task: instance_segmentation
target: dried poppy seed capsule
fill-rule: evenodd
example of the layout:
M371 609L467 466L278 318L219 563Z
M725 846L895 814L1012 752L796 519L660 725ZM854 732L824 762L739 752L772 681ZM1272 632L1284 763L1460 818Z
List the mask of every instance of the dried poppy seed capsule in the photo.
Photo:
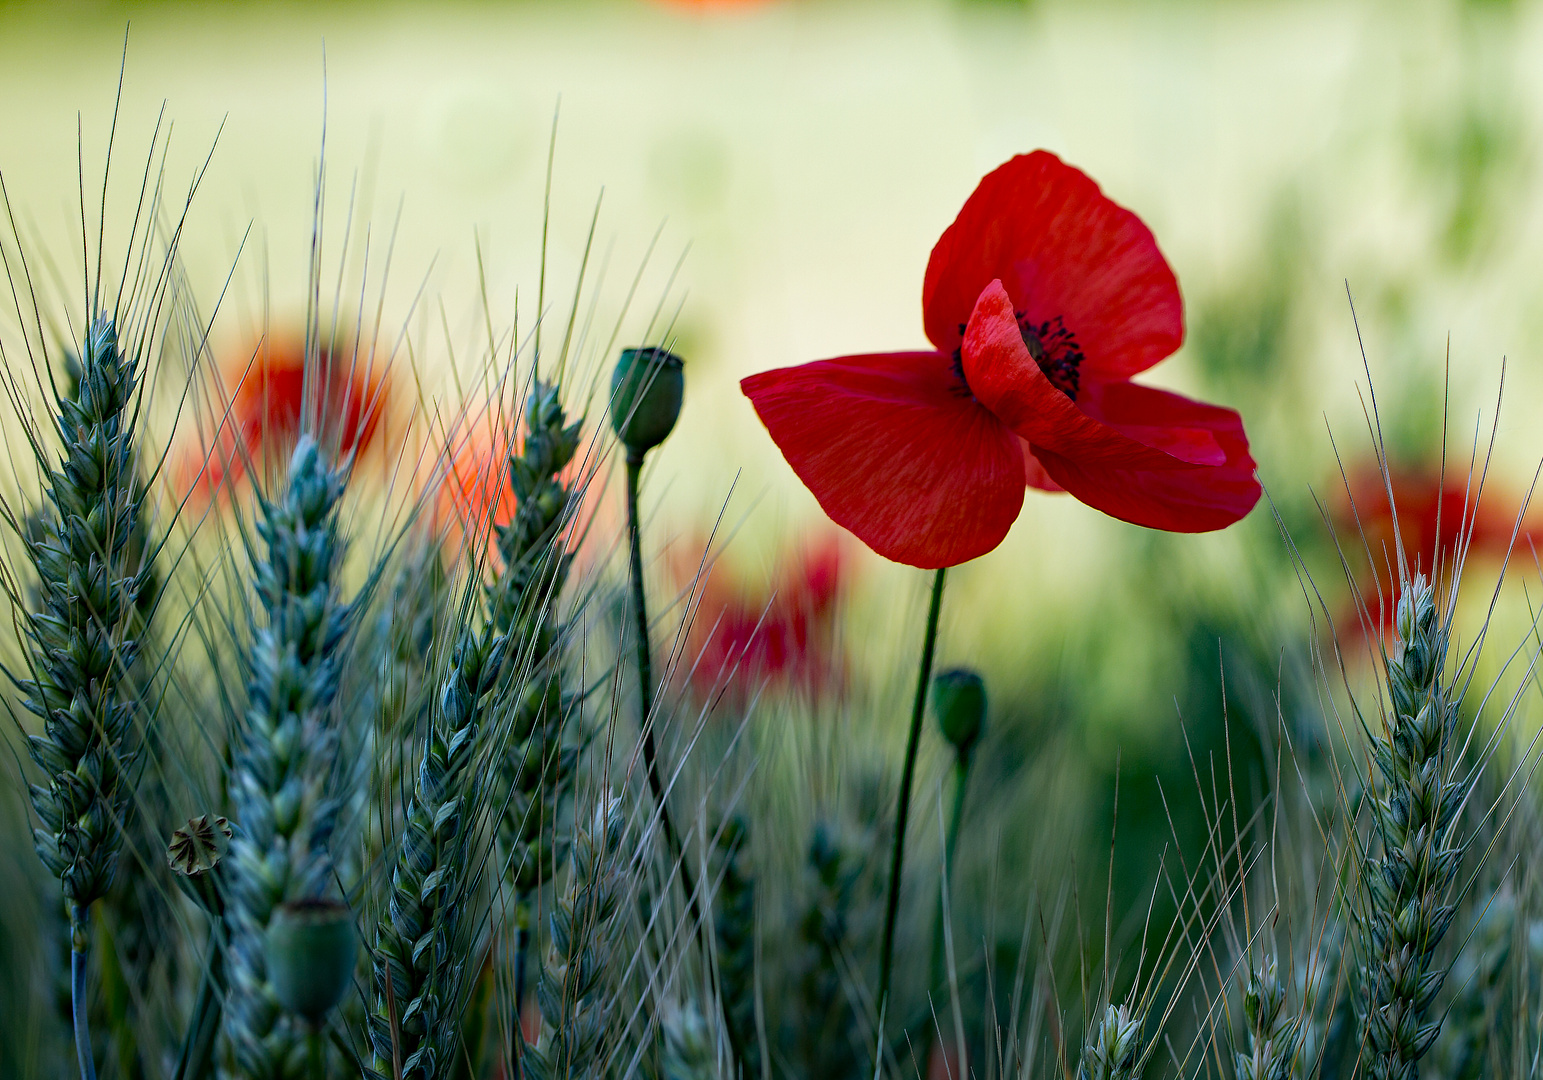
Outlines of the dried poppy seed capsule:
M282 904L275 913L266 936L267 976L281 1005L316 1025L338 1004L350 984L356 963L357 937L352 914L346 904L324 899L308 899Z
M168 860L179 884L190 897L212 915L220 916L223 912L223 901L219 893L215 870L227 851L233 832L226 818L206 814L189 820L175 831L168 847Z
M624 349L612 375L611 418L613 428L629 452L629 458L638 459L667 438L676 424L682 405L684 381L682 359L661 347Z
M932 704L944 737L953 745L961 758L968 757L981 732L986 711L987 702L984 681L978 673L967 669L954 669L936 675L931 687Z

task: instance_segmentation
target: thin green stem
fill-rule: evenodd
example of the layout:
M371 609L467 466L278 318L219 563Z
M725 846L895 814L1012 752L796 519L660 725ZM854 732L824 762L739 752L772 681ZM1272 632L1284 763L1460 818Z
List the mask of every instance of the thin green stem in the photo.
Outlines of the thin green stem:
M307 1035L307 1042L310 1072L312 1080L327 1080L325 1061L325 1052L323 1040L323 1026L321 1022L311 1023Z
M714 987L718 982L712 963L712 952L706 941L707 926L698 903L695 881L668 811L665 789L660 777L654 733L653 686L649 625L644 584L638 506L639 481L644 453L628 451L626 463L627 512L630 555L629 563L635 622L636 652L639 679L639 716L642 750L650 789L659 814L662 830L686 897L691 924ZM727 1023L727 1004L718 996Z
M952 877L959 833L969 777L970 758L962 756L956 759L954 795L945 841L944 862L944 878L951 898L953 886ZM940 891L935 912L930 970L930 985L934 993L938 992L944 984L944 917L943 897Z
M219 1028L225 991L223 919L216 919L211 930L209 965L203 977L173 1077L177 1080L202 1080L208 1071L216 1036Z
M89 954L89 944L86 906L76 905L71 908L71 988L73 1027L81 1080L96 1080L88 1016L88 985L87 973Z
M638 506L639 480L643 457L629 452L626 463L626 480L629 548L629 566L635 623L636 658L639 680L639 719L644 763L650 789L659 814L662 829L673 858L682 866L683 880L690 877L684 865L679 844L668 809L664 787L659 772L653 728L653 685L649 628L643 573ZM694 890L688 887L688 898L694 897Z
M881 957L879 992L877 998L881 1028L879 1044L882 1052L884 1018L886 1014L891 981L894 941L898 914L904 855L904 845L927 693L930 681L946 572L946 568L938 568L934 578L905 759L898 801Z

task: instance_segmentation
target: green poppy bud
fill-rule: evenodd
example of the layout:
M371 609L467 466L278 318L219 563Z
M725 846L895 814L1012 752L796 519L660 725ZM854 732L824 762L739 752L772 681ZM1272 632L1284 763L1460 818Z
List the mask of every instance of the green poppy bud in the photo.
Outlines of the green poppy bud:
M218 916L223 913L223 901L217 886L216 869L228 849L233 832L226 818L206 814L189 820L175 831L168 847L168 860L178 883L191 898L212 915Z
M283 1007L316 1025L339 1003L351 982L355 966L357 935L352 914L346 904L324 899L307 899L281 905L274 913L267 932L266 955L268 977L277 998Z
M954 746L961 757L967 757L980 736L987 708L987 701L984 681L978 673L967 669L953 669L934 676L931 689L932 704L944 737Z
M684 388L683 365L679 357L661 348L624 349L612 376L611 419L613 428L632 458L641 459L642 455L664 441L674 428L680 413Z

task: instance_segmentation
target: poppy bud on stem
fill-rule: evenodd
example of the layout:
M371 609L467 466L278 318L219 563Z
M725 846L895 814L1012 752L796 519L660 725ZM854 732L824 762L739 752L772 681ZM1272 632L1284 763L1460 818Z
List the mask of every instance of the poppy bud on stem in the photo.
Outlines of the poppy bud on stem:
M944 884L952 897L952 876L973 754L983 729L987 700L984 681L978 673L967 669L952 669L935 676L931 688L932 706L942 734L956 750L954 796L945 839L944 862ZM940 889L934 920L929 984L931 993L939 993L945 985L944 946L944 912L943 894ZM925 1042L930 1044L935 1034L934 1026L925 1027Z
M667 807L665 791L659 773L653 727L653 685L647 609L642 566L638 501L641 468L647 451L660 444L672 430L679 413L683 388L681 359L660 348L624 349L612 376L611 425L627 450L626 468L629 562L636 640L636 660L639 674L640 730L643 755L649 785L671 855L679 867L689 904L697 922L695 892Z
M661 779L654 731L653 684L647 608L643 578L638 501L640 474L646 453L664 441L672 431L679 416L683 395L683 365L680 358L661 348L623 349L612 378L611 417L613 429L627 450L626 469L629 558L639 680L639 715L641 746L647 778L669 852L685 894L690 920L710 969L712 954L704 938L705 923L698 902L694 877L668 811L665 789Z
M627 449L629 461L635 457L640 461L646 452L663 442L672 431L678 419L683 399L683 363L678 356L661 348L624 349L612 377L611 419L614 430Z
M265 944L266 960L275 996L286 1009L304 1018L314 1029L341 1000L350 985L357 952L357 934L350 909L341 902L315 898L281 904L268 929Z
M284 1008L306 1020L306 1038L311 1080L326 1080L327 1072L322 1034L327 1015L338 1005L351 984L357 952L357 934L351 912L344 903L318 898L311 898L285 903L277 909L266 934L265 949L268 974L276 998Z

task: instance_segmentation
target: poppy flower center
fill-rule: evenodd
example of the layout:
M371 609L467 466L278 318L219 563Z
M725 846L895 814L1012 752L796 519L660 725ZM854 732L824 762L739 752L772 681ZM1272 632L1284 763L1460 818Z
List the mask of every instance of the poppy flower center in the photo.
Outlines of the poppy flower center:
M1015 317L1021 337L1030 354L1050 383L1075 402L1080 386L1080 369L1085 356L1073 332L1067 329L1061 316L1035 324L1021 312L1015 311ZM952 392L965 397L973 397L963 366L962 347L955 347L950 356L951 369L958 381ZM958 324L961 338L966 330L966 324Z
M1080 386L1080 368L1085 358L1074 334L1066 328L1061 316L1035 324L1028 320L1023 312L1015 312L1021 336L1031 355L1049 381L1074 401Z

